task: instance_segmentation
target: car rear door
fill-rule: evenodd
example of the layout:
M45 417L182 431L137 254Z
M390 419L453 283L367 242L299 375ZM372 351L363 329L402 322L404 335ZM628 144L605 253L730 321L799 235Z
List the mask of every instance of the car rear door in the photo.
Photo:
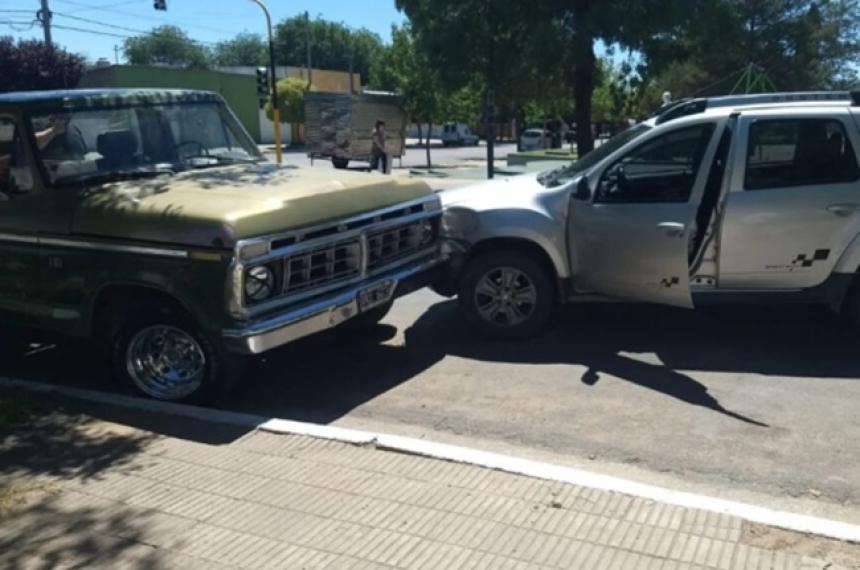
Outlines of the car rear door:
M855 236L860 210L860 140L856 126L845 109L835 108L805 111L764 112L740 117L739 128L742 143L736 149L730 192L725 206L720 241L718 284L721 289L797 290L820 285L830 276L840 255Z
M673 129L664 129L635 142L633 147L624 148L606 163L588 175L589 197L577 192L571 201L568 230L572 268L577 289L592 291L621 298L692 307L689 279L689 243L694 237L693 224L706 180L709 165L713 158L724 120L692 121Z

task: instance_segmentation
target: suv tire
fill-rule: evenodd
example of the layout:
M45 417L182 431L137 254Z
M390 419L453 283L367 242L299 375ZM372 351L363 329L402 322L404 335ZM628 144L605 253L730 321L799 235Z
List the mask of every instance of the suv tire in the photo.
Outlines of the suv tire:
M110 340L110 363L113 376L126 388L131 390L137 395L164 401L185 402L200 402L212 400L221 395L239 375L240 357L222 354L188 315L162 303L148 303L135 308L124 321L114 323Z
M547 324L557 303L556 289L550 271L526 252L514 249L509 249L480 254L468 262L460 279L458 295L460 307L465 319L472 329L482 336L497 339L516 339L530 337L540 332Z
M334 169L346 169L349 163L349 159L339 158L334 157L331 159Z

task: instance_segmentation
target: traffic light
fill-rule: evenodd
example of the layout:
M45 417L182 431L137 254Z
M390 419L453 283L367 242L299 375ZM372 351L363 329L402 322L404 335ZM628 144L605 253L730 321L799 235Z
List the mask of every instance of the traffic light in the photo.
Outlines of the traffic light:
M263 108L269 91L268 70L264 67L258 67L256 70L256 78L257 92L260 103L260 108Z
M163 11L167 11L167 4L166 0L154 0L153 5L154 9L156 10Z

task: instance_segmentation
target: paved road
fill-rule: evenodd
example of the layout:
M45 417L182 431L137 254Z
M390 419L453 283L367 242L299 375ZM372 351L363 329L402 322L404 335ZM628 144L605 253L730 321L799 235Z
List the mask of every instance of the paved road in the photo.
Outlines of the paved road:
M486 147L483 141L476 147L444 147L437 145L431 147L431 162L435 165L440 165L463 161L486 161ZM422 148L414 148L410 147L401 161L393 160L393 168L409 168L426 166L426 151ZM292 151L284 153L284 162L288 164L294 164L298 166L310 166L310 161L303 151ZM498 160L502 160L511 152L515 152L517 146L512 143L496 144L494 157ZM313 165L332 169L331 162L324 160L315 160ZM356 162L350 164L350 168L363 169L368 168L368 163ZM267 156L273 153L267 150Z
M533 456L657 483L860 523L860 371L856 338L842 330L828 312L802 308L724 310L711 315L654 306L610 305L569 307L561 312L555 329L533 341L498 343L475 340L464 331L454 303L424 290L398 301L388 319L365 335L327 334L297 342L252 365L245 385L225 407L287 418L375 429ZM105 371L94 367L93 355L74 343L41 346L18 337L0 345L0 376L13 376L88 386L104 386Z

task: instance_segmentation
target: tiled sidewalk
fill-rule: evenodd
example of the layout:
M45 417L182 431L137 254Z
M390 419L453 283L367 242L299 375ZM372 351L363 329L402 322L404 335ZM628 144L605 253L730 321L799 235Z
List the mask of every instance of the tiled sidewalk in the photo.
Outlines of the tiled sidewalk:
M19 494L26 500L0 516L0 568L309 568L557 569L835 569L840 567L790 551L775 551L753 546L746 541L746 526L740 519L655 503L618 494L522 477L475 467L304 437L251 432L225 444L215 445L153 434L144 430L78 416L51 415L23 435L10 435L0 442L0 484L38 487Z

